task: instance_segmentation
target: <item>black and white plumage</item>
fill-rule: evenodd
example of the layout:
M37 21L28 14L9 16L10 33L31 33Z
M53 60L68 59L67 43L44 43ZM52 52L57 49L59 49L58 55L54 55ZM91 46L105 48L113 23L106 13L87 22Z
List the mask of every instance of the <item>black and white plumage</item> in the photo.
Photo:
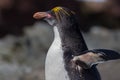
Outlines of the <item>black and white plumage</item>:
M120 58L120 54L119 53L112 50L102 49L88 50L88 49L81 33L79 29L79 25L76 18L75 12L63 7L56 7L51 10L47 12L39 12L35 13L33 17L37 19L41 19L42 18L48 22L52 27L53 25L54 33L54 40L47 54L45 66L45 76L46 80L101 80L99 73L96 68L96 65L99 63L110 60L118 59Z

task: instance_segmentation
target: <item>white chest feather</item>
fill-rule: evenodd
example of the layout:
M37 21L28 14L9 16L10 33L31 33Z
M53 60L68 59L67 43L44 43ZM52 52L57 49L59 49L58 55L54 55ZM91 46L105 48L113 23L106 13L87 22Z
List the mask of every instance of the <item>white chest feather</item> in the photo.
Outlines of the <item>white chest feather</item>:
M65 69L64 64L63 53L61 45L61 41L59 33L57 27L54 27L54 30L55 38L47 54L45 66L45 76L46 80L69 80L69 78L66 70Z

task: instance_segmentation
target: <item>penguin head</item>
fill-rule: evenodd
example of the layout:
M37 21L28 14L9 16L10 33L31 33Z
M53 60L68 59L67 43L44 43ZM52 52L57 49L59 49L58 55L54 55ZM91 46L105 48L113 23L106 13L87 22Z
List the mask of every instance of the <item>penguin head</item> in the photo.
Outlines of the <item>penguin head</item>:
M48 22L51 26L54 26L57 25L58 23L63 23L74 18L71 18L76 13L70 10L68 8L65 8L65 7L56 7L50 10L50 11L46 11L46 12L38 12L33 15L33 18L35 18L35 19L43 19ZM71 18L71 19L70 18Z

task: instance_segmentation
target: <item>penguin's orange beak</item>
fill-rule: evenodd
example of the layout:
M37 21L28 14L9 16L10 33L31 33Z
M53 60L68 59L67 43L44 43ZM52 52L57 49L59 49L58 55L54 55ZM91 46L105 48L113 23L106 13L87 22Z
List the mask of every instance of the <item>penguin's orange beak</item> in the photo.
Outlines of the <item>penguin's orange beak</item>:
M45 12L36 12L35 14L34 12L33 18L36 19L40 19L47 18L51 18L51 15L49 13Z

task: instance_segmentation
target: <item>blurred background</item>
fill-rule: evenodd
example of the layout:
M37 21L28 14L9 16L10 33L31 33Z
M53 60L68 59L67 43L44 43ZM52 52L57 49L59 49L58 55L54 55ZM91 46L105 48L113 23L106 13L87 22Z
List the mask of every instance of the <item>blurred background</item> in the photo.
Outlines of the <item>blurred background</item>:
M52 27L50 26L46 23L42 21L37 20L37 21L32 18L32 16L35 12L40 11L46 11L56 6L63 6L69 8L74 11L75 11L78 17L80 25L81 31L82 31L87 44L89 48L89 49L100 48L112 49L117 51L120 52L120 0L0 0L0 80L44 80L44 71L45 57L48 49L53 39L53 34ZM120 60L116 60L118 61L113 61L101 64L98 67L99 70L102 78L102 80L120 80L120 75L119 77L120 71Z

